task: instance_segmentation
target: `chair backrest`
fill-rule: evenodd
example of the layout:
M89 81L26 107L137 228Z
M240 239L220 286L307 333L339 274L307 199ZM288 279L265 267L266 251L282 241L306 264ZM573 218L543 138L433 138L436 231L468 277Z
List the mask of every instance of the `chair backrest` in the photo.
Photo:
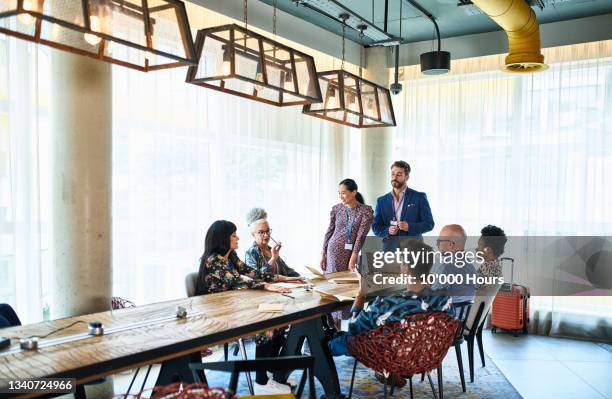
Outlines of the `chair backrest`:
M188 297L192 297L196 295L196 284L198 276L198 272L193 272L191 273L190 273L186 276L185 281L186 293Z
M473 304L473 300L468 302L453 303L453 307L455 311L455 316L461 324L457 332L457 337L462 337L463 334L466 327L467 320L471 309Z
M476 329L483 323L485 318L491 307L494 299L501 285L499 284L497 285L483 285L476 291L474 300L474 304L469 314L467 319L466 326L469 330ZM479 321L475 320L476 314L478 310L480 303L484 303L484 306L481 317Z
M387 324L349 339L348 346L350 353L359 361L368 367L380 373L386 372L409 376L428 372L438 367L441 363L453 342L456 333L460 326L460 322L456 319L444 312L424 312L407 316L403 321Z

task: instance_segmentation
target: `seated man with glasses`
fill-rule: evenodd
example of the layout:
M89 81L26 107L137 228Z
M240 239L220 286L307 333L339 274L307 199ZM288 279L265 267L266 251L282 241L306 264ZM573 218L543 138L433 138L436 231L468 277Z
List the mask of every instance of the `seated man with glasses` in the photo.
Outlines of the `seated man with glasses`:
M301 276L296 271L288 266L280 256L280 250L283 244L275 241L271 235L272 231L267 220L267 214L265 210L261 208L252 208L247 215L247 223L251 231L251 233L255 241L251 247L246 251L245 258L245 264L262 272L273 274L299 278ZM274 241L274 247L269 247L270 240Z
M369 288L365 280L360 278L359 290L351 310L352 316L347 333L343 331L337 332L329 344L333 356L350 355L347 344L348 338L369 331L387 323L402 321L407 315L429 311L442 311L453 315L452 302L444 290L433 290L428 285L423 283L420 277L429 275L433 263L429 257L418 257L416 263L405 269L405 273L415 277L414 283L408 283L405 290L399 293L385 296L378 296L364 309L365 298ZM432 248L426 244L416 239L411 239L400 245L410 252L431 252Z
M478 287L476 280L476 270L473 264L466 260L465 251L465 245L467 238L465 231L462 226L456 224L452 224L443 227L437 241L438 250L442 253L442 262L435 263L432 269L432 273L436 274L436 278L432 288L436 290L445 289L448 295L450 295L454 304L473 301L475 292Z

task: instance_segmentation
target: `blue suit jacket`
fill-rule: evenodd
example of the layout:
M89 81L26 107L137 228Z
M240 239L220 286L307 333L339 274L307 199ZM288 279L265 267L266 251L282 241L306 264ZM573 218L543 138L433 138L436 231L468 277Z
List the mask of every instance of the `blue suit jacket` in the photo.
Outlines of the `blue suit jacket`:
M420 192L407 188L402 206L401 221L406 221L409 225L409 232L400 231L397 236L409 236L422 238L422 234L432 230L434 226L434 222L429 204L425 193ZM376 236L383 237L389 236L388 231L390 223L393 218L393 194L390 192L377 199L372 228Z

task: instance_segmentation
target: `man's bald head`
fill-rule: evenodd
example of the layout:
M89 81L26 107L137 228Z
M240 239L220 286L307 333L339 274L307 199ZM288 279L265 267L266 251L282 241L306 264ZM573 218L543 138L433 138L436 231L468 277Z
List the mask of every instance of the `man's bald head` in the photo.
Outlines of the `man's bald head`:
M462 226L457 224L450 224L443 227L440 232L440 237L439 237L441 241L448 240L453 242L452 249L450 248L447 250L458 251L462 251L465 249L465 245L467 238L466 232Z

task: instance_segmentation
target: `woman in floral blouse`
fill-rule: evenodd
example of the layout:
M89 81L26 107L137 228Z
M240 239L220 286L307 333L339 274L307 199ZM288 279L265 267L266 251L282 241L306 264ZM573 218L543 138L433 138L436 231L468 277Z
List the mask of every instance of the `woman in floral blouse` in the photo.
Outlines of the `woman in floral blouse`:
M258 289L282 293L291 292L291 290L268 284L272 282L289 281L288 277L266 273L250 267L240 260L235 251L238 247L238 237L236 233L236 227L232 222L221 220L213 223L206 234L204 252L201 258L196 287L196 295L201 295L243 288ZM256 373L255 394L286 393L292 392L290 387L268 379L266 371ZM256 346L270 347L270 352L273 348L277 353L266 353L264 357L277 356L280 349L280 338L275 338L281 335L273 331L268 331L257 335L256 340ZM261 350L256 350L256 357L260 357ZM270 344L271 339L274 345Z

